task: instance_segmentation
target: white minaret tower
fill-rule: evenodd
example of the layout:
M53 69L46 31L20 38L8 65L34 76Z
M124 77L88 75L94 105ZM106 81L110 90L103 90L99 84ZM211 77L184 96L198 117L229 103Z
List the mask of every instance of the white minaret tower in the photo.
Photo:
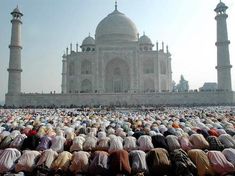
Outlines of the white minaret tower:
M11 13L11 14L13 18L11 21L12 25L11 38L11 42L9 46L10 50L10 55L8 73L9 71L8 88L8 93L9 95L13 95L20 94L21 92L21 71L22 73L21 64L21 52L22 48L21 43L21 23L22 25L21 17L24 15L19 11L18 7L16 8Z
M230 61L229 48L230 41L228 39L227 29L227 25L226 20L228 16L226 13L226 11L228 8L224 3L220 1L220 2L214 10L217 14L215 18L217 22L217 42L215 43L217 47L217 67L216 65L217 72L218 90L225 91L230 91L232 90L231 83L231 71L232 65L230 65Z
M62 63L62 83L61 88L62 92L60 93L64 94L62 93L67 93L67 55L65 54L61 57L63 58Z

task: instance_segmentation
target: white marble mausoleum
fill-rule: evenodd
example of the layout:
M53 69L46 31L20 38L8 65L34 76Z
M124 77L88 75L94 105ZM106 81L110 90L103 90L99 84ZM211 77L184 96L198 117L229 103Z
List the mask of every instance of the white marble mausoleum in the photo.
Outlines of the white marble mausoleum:
M217 40L216 44L217 50L217 67L218 89L213 92L172 92L172 80L171 57L168 47L162 42L159 47L158 41L155 45L145 33L141 37L134 22L123 13L119 11L116 3L114 11L109 14L97 25L94 38L90 35L83 40L80 46L77 43L74 48L71 44L62 57L62 82L60 94L27 94L21 92L21 52L22 48L21 43L21 29L23 13L17 8L11 13L12 17L12 30L10 47L8 90L5 101L7 106L49 106L53 105L57 106L82 105L111 105L109 104L128 105L152 104L159 105L176 105L181 104L185 105L208 104L212 105L225 104L234 104L235 100L235 94L232 90L231 83L231 69L229 51L229 47L230 41L228 40L226 18L229 16L225 13L228 7L221 1L215 8L217 25Z
M164 43L162 43L162 47L159 51L157 43L156 50L150 38L144 34L140 38L136 25L124 14L118 11L116 4L115 10L102 20L98 25L96 29L95 38L89 36L84 39L80 47L81 51L78 50L78 44L75 51L71 47L69 52L67 48L67 53L63 56L62 89L62 93L132 93L155 92L168 92L172 90L172 81L171 58L168 48L164 49Z

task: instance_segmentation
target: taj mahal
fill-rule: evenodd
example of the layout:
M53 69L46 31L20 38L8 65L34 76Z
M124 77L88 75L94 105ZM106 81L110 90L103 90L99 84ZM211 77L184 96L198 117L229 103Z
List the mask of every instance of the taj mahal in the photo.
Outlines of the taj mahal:
M71 44L62 57L62 76L61 93L57 94L29 94L21 92L21 54L21 29L23 13L17 7L11 12L12 18L12 28L10 48L8 90L5 101L7 106L14 106L18 107L31 106L68 106L73 105L77 106L86 105L177 105L212 105L235 104L235 92L232 91L231 80L231 70L229 50L230 41L228 40L226 20L228 16L226 13L227 7L222 1L215 7L217 27L217 39L216 43L217 51L217 90L209 92L177 92L173 91L171 62L171 55L168 48L163 42L154 44L151 40L145 33L140 37L135 23L118 9L116 2L114 11L107 15L97 26L94 38L90 35L83 40L80 46L77 43L74 48Z
M138 36L138 31L134 23L126 16L117 10L117 5L115 5L115 10L102 20L98 25L96 29L95 39L89 36L83 40L81 47L81 52L78 51L78 44L75 52L73 51L71 45L70 53L67 52L63 57L62 88L62 93L124 93L172 91L171 64L171 56L168 50L164 53L164 43L161 50L158 50L158 45L156 50L153 50L153 44L148 35Z

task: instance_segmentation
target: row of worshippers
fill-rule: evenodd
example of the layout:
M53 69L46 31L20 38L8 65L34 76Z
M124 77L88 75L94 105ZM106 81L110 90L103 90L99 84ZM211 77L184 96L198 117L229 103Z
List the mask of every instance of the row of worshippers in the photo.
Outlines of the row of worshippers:
M32 110L6 111L0 111L0 148L3 152L9 148L13 148L17 149L22 153L26 150L43 152L50 149L59 155L64 152L72 154L78 151L88 152L91 156L99 151L103 151L110 156L113 152L125 150L130 153L137 150L146 153L158 148L166 150L168 154L181 149L186 152L193 150L206 150L219 152L228 149L235 148L235 120L234 116L224 112L208 110L204 112L193 109L190 113L188 109L179 110L181 111L169 109L168 111L162 112L157 111L147 112L140 112L124 113L107 111L102 113L93 111L88 112L84 111L68 110L42 110L32 115ZM171 158L171 167L175 168L174 164L176 160ZM230 166L222 172L231 172ZM89 163L93 162L93 157L89 157ZM151 170L151 166L148 163L148 170ZM214 156L215 160L220 157ZM225 158L232 163L231 159ZM157 173L153 171L149 173Z
M78 174L91 175L150 175L154 176L158 175L162 176L167 175L180 175L185 176L190 175L194 176L195 175L204 176L209 175L213 176L220 175L230 175L235 174L235 149L229 148L223 150L222 152L213 150L206 152L200 149L192 149L187 152L181 149L175 149L174 151L170 152L163 148L155 148L145 152L141 150L133 150L129 153L125 150L115 150L110 153L103 151L88 152L84 151L77 151L72 153L65 151L58 153L50 148L41 152L33 150L24 150L22 153L18 150L14 148L8 148L0 152L0 173L16 173L22 173L34 175L38 175L42 174L47 175L74 175Z
M38 131L28 128L23 129L22 131L16 130L11 131L3 130L0 134L0 149L11 148L16 148L20 150L26 150L26 149L43 151L50 148L57 152L68 151L72 152L82 150L88 151L101 150L112 152L113 150L122 149L129 151L137 149L144 151L159 147L164 148L169 151L181 148L184 150L195 149L223 150L225 148L235 148L235 135L233 137L224 130L212 128L208 130L195 128L190 130L188 127L184 129L176 127L174 123L171 128L161 125L157 128L153 126L149 129L144 129L136 128L135 132L131 131L125 132L123 128L119 127L115 129L115 128L108 126L107 129L99 130L95 127L90 128L82 127L75 133L72 128L58 129L52 133L50 130L46 131L42 125L38 130Z
M176 171L170 170L175 167L176 159L169 159L169 153L174 155L174 152L180 151L180 158L185 155L187 156L184 151L188 152L189 156L192 151L196 151L208 158L207 161L211 158L210 163L213 172L209 169L212 173L229 173L234 171L235 157L235 140L228 134L222 134L218 137L212 135L207 137L207 141L202 134L197 133L190 136L184 135L180 137L170 134L169 133L166 137L160 133L158 133L152 136L138 133L137 137L132 136L122 137L118 133L114 134L110 133L107 138L105 131L98 132L96 137L92 131L87 134L80 134L73 139L68 151L64 151L65 144L67 140L63 135L62 131L58 131L58 134L52 138L48 136L43 136L37 146L34 146L35 142L34 139L38 138L36 132L31 130L27 135L23 134L17 135L13 141L10 144L6 149L1 151L0 158L0 172L8 172L14 167L16 172L22 171L25 172L32 172L36 165L34 162L37 157L41 156L39 162L38 167L40 172L41 162L50 162L50 164L43 164L44 168L48 173L60 171L67 174L67 170L75 174L77 173L104 174L112 173L114 170L108 163L108 156L118 151L122 151L120 155L127 154L124 164L128 159L128 152L130 153L129 158L131 158L131 153L136 153L137 157L133 162L143 155L141 162L145 157L147 165L144 170L135 164L129 164L131 169L127 171L119 170L114 172L115 174L119 173L126 174L144 172L147 176L147 173L155 174L160 172L161 169L154 170L159 167L162 168L162 165L156 167L151 165L151 163L159 163L158 161L154 161L162 154L156 153L157 149L163 151L168 158L170 165L168 166L170 169L163 169L163 174L171 174L164 171L171 171L176 174ZM78 158L85 155L87 165L92 166L91 162L95 165L101 159L91 160L90 162L90 156L100 152L105 155L107 167L96 173L91 172L95 170L83 166L80 168L88 168L84 170L80 169L79 170L77 165L73 167L73 163L80 163L80 160L76 158L74 153L78 153ZM147 162L146 153L156 154L155 158L153 157L151 161ZM17 136L27 136L24 140L20 141ZM119 159L114 159L118 164L124 159L118 158ZM10 136L16 132L12 130L12 133L4 138ZM192 172L201 172L201 168ZM207 154L202 150L209 149ZM41 159L42 155L45 151L45 157ZM22 156L20 151L15 148L23 150ZM202 161L198 157L195 161ZM18 159L18 162L15 167L13 166ZM194 157L200 154L196 153ZM30 162L29 157L33 159ZM24 150L23 148L28 149L32 150ZM53 166L52 162L56 163ZM216 163L213 166L211 163ZM73 170L74 167L78 169ZM10 157L16 157L13 159ZM132 168L136 166L138 168ZM75 157L74 160L71 159ZM9 165L11 161L13 162ZM206 172L208 171L204 168Z

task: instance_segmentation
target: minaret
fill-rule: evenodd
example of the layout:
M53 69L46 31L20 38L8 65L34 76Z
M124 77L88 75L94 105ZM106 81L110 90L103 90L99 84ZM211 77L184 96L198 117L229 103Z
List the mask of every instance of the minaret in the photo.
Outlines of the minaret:
M21 17L24 15L19 11L18 7L16 8L11 13L11 14L13 18L11 21L12 25L11 38L11 42L9 46L10 50L10 55L8 73L9 71L8 88L8 93L9 95L13 95L20 94L21 92L21 71L22 73L21 64L21 52L22 48L21 43L21 23L22 25Z
M67 55L65 54L61 57L63 58L62 63L62 85L61 86L62 94L65 93L67 93Z
M228 16L226 13L226 11L228 8L224 3L220 1L220 2L217 6L214 11L216 12L216 16L215 18L217 22L217 42L215 43L217 47L217 67L216 65L217 72L218 90L225 91L230 91L232 90L231 83L231 71L232 65L230 65L230 61L229 48L230 41L228 39L227 29L227 25L226 20Z

